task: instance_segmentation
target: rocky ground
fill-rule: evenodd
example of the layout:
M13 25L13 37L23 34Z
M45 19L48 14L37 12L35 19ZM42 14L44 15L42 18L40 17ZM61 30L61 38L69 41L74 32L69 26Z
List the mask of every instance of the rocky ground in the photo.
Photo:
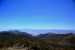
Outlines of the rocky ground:
M28 50L27 46L26 48L21 48L11 47L7 47L9 48L4 48L0 49L1 50Z

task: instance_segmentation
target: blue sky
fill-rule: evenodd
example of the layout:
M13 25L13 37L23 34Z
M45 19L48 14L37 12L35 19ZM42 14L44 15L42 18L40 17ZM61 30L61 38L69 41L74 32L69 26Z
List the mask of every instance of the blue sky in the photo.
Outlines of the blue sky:
M74 0L1 0L0 3L0 29L73 29L74 31L75 27L75 13L74 15L75 11L75 5L73 1Z

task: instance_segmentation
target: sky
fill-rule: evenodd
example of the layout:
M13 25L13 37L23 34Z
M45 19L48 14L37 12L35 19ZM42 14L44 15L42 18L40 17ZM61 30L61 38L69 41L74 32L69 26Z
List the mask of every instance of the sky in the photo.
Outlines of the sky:
M0 29L70 29L74 30L75 28L75 1L73 0L0 0Z

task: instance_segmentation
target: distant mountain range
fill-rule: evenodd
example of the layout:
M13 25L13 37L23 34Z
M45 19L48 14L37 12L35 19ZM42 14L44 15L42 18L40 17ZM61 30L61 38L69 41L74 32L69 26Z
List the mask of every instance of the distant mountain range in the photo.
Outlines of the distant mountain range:
M29 33L35 35L47 33L52 32L53 33L60 34L71 33L75 33L75 30L69 30L57 29L18 29L15 31L19 30L20 31ZM7 31L8 31L8 29L4 30ZM12 29L13 31L15 30L13 29ZM2 31L1 29L0 31ZM10 31L11 31L11 30L10 29Z
M32 34L35 35L42 34L50 32L54 33L59 34L71 33L75 33L75 30L65 30L53 29L21 29L23 30L19 30L22 31L27 32Z

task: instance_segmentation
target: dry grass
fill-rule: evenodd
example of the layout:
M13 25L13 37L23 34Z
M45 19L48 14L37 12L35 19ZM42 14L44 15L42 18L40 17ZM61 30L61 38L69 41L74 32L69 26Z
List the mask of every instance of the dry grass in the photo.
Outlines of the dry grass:
M19 48L13 47L7 47L9 48L4 48L0 49L1 50L27 50L28 48L27 47L23 48Z

